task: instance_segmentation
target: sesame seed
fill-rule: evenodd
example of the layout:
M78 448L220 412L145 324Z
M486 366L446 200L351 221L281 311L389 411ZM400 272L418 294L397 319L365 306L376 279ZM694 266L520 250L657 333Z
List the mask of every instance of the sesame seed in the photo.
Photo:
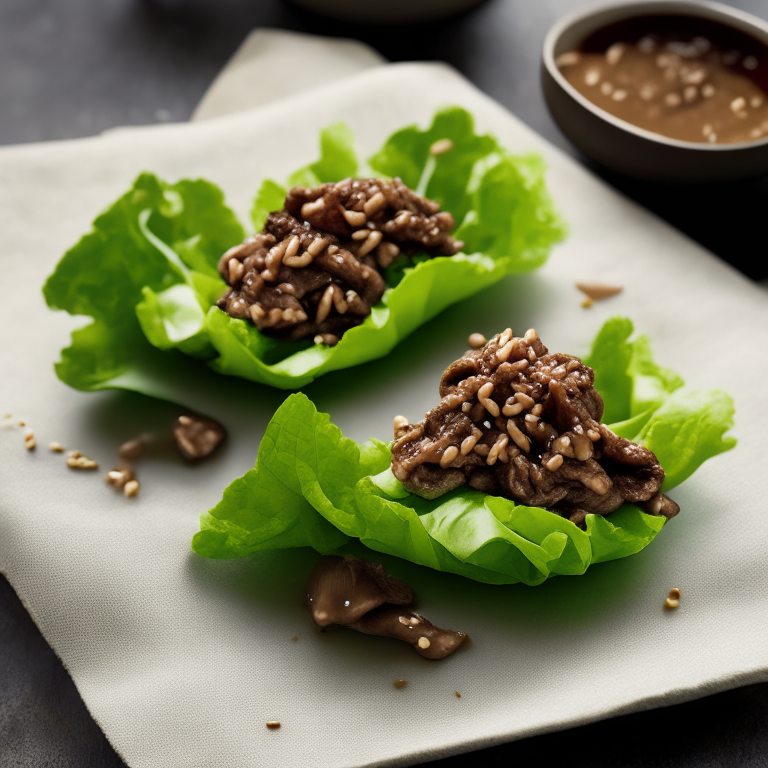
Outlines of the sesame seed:
M515 340L513 339L506 343L503 347L498 350L496 354L496 359L503 363L507 361L515 345Z
M76 451L72 453L75 454L69 456L66 463L70 468L81 469L98 469L98 463L82 455Z
M595 69L591 69L587 71L585 77L585 81L586 85L591 86L596 86L600 79L600 74L599 70Z
M473 349L478 349L484 347L487 341L484 335L480 333L474 333L469 336L468 340L469 346Z
M447 468L451 463L459 454L459 449L455 446L452 445L445 449L444 453L440 460L440 464L441 468Z
M403 688L407 685L407 680L402 678L395 680L393 684L394 687L399 690Z
M737 113L741 112L745 110L747 106L746 100L742 97L737 97L731 101L730 106L732 112Z
M322 238L315 238L310 245L306 249L309 254L314 257L320 254L325 248L328 244L326 240Z
M513 398L509 398L506 403L502 410L503 415L509 417L514 416L520 413L524 408L523 404L517 401Z
M54 441L55 442L50 442L48 447L51 452L57 453L61 453L64 451L64 447L59 443Z
M716 93L714 86L708 83L703 85L701 90L702 94L705 98L711 98Z
M355 227L359 227L363 226L366 222L366 216L364 212L353 211L345 210L343 214L346 220L351 226Z
M545 464L548 470L552 471L556 471L562 465L564 460L562 455L556 454L549 459Z
M301 216L305 219L324 209L325 205L325 199L321 197L317 199L317 200L303 204L301 208Z
M281 728L281 723L278 721L267 721L266 723L266 727L271 730L276 730Z
M293 235L288 241L283 257L283 261L285 262L285 259L294 257L297 253L299 249L300 245L300 241L297 235Z
M485 399L489 397L492 393L494 389L494 384L491 382L487 382L479 388L477 395L479 400Z
M667 94L664 99L665 104L670 107L677 107L682 103L682 99L679 94L673 92Z
M665 601L665 608L670 609L675 609L679 607L681 595L681 591L677 588L670 589L670 591Z
M612 66L616 65L622 57L626 49L626 45L622 43L615 43L607 49L605 56L607 63Z
M507 446L509 439L506 435L498 438L490 450L486 460L487 465L492 466L501 456L501 454Z
M622 101L626 99L627 95L627 91L622 89L616 89L612 94L611 98L615 101Z
M454 691L455 695L457 698L461 698L461 694L457 691Z
M653 38L647 36L640 39L637 44L637 48L643 53L650 53L654 50L655 46L655 42Z
M431 644L429 639L427 637L423 636L419 638L418 642L418 646L423 649L425 649L429 648Z
M123 490L125 496L129 498L134 497L138 494L139 488L139 482L134 479L128 481L125 485Z
M613 87L611 83L606 81L606 82L601 83L600 88L602 94L608 96L613 92Z
M292 641L295 642L297 642L299 638L297 637L299 636L295 635L292 637Z
M230 285L234 285L240 281L244 274L245 268L242 262L235 258L231 258L228 263L228 276Z
M400 429L409 425L408 419L402 415L398 415L394 417L394 429L396 434Z
M452 141L447 138L443 138L434 142L430 148L431 155L436 156L440 155L453 149L454 145Z
M365 215L369 217L381 210L386 204L386 199L382 192L380 191L374 194L370 199L366 201L363 207Z
M555 59L555 63L558 68L577 65L580 59L580 58L577 52L571 51L560 55Z
M743 68L750 70L755 70L758 66L758 59L754 56L746 56L742 62Z
M519 392L514 395L514 397L524 408L529 409L533 408L536 403L534 399L528 395L524 393Z
M530 441L527 436L525 436L513 420L507 420L507 430L511 438L520 449L528 453L530 449Z
M382 232L375 230L370 232L365 241L359 249L358 254L359 258L365 256L377 246L378 246L382 239Z

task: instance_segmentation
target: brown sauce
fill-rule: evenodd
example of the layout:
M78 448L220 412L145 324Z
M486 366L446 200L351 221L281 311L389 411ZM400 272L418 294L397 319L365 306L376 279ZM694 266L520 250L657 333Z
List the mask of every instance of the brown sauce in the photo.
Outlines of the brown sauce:
M724 25L696 18L677 16L648 16L621 22L604 28L585 39L578 49L560 55L555 61L562 74L574 88L596 105L614 116L646 130L677 140L704 143L728 143L758 140L768 135L768 49L755 39Z

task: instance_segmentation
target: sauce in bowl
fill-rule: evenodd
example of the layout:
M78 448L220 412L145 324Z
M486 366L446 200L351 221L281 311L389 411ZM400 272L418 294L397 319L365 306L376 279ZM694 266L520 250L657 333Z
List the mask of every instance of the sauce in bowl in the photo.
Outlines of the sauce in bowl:
M554 61L564 77L578 91L601 109L640 128L677 140L702 143L727 143L753 141L768 137L768 49L752 37L719 23L687 16L659 15L625 20L602 28L588 36L577 49L562 54Z

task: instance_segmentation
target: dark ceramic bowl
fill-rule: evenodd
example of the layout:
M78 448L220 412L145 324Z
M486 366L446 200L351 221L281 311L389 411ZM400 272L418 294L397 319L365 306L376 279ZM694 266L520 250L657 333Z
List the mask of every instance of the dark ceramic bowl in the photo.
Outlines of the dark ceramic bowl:
M569 84L556 65L555 60L560 54L576 49L587 36L608 25L633 18L664 15L685 16L717 22L750 36L768 48L768 23L751 15L714 2L657 1L647 2L617 2L577 12L561 20L549 31L544 42L542 76L545 99L554 118L567 137L585 154L603 166L627 175L650 180L681 183L727 181L756 177L768 173L768 136L744 143L709 144L676 140L646 130L613 116L590 101Z

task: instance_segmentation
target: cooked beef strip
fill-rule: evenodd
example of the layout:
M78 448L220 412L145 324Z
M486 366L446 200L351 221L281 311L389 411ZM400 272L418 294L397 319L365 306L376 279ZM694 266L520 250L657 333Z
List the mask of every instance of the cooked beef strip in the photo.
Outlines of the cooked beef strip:
M550 354L533 329L518 339L509 328L486 343L481 349L471 350L447 368L440 382L441 401L417 425L397 416L391 469L407 490L431 500L465 484L489 494L503 496L530 506L544 506L582 525L586 514L609 514L626 502L637 504L651 514L672 518L680 508L660 491L665 474L652 451L614 434L601 420L604 402L594 387L594 371L577 358L559 353Z
M457 649L466 639L465 633L438 628L410 607L414 599L412 591L404 582L387 574L383 564L370 562L347 555L342 557L329 555L321 558L311 573L305 589L305 603L315 623L323 629L331 625L342 625L362 633L396 638L410 643L421 656L430 659L443 659Z
M251 320L260 330L291 340L313 337L322 344L338 338L349 328L361 323L384 293L386 285L380 273L401 253L426 252L431 255L453 255L464 245L447 234L455 222L449 213L439 213L439 204L415 194L397 179L391 181L347 179L341 182L325 184L313 189L295 187L289 191L285 201L286 210L270 214L261 233L228 250L219 260L219 272L231 288L216 304L232 317Z

